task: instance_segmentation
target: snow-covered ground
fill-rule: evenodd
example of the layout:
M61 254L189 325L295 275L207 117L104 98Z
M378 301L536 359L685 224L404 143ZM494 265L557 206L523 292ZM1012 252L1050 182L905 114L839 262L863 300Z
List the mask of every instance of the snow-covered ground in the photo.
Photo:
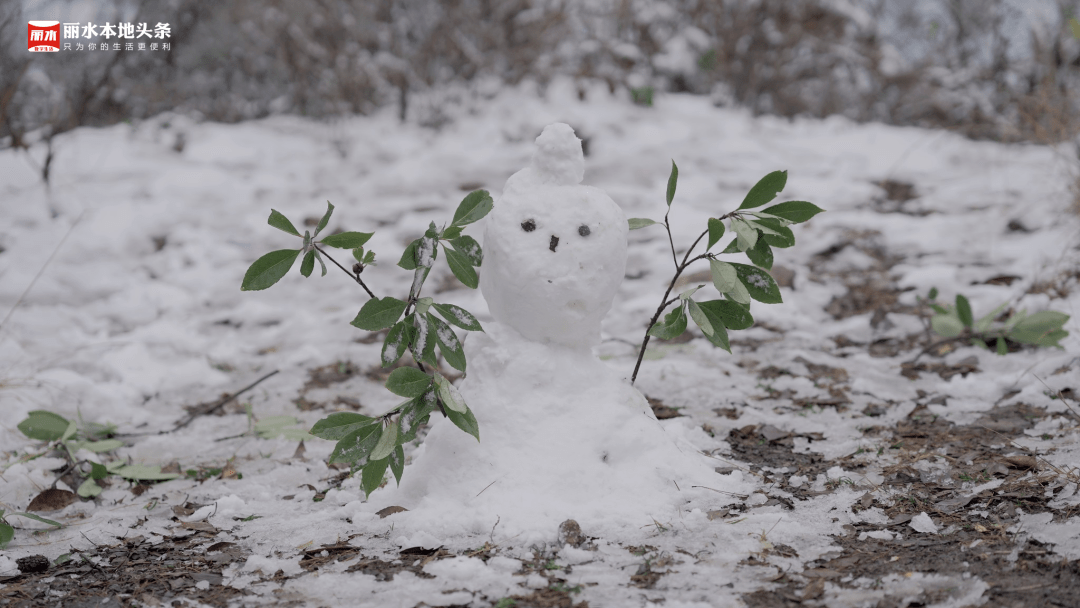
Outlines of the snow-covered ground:
M790 121L710 106L708 99L670 94L648 109L611 96L603 86L583 92L558 82L539 97L525 86L473 104L439 131L398 123L392 112L329 123L282 117L231 125L197 123L177 115L101 129L81 128L56 138L50 189L20 151L0 152L0 313L7 314L69 231L67 239L0 332L0 508L18 512L54 481L60 458L21 459L38 448L15 428L30 410L45 409L85 422L114 423L126 444L115 456L148 465L235 469L242 477L164 482L137 495L118 481L97 498L43 514L66 525L61 530L32 534L48 526L13 516L17 538L0 556L0 576L14 574L19 556L61 554L138 535L155 544L195 534L237 543L250 555L224 567L222 584L243 590L250 603L287 599L319 605L488 605L550 584L538 573L520 574L540 549L578 600L593 606L643 605L662 597L666 606L740 606L742 597L841 552L837 541L858 524L889 521L882 507L858 508L868 490L884 506L895 496L881 482L897 458L867 427L900 424L918 407L955 424L970 424L999 403L1023 403L1047 414L1017 442L1065 469L1080 461L1075 422L1052 392L1080 386L1079 289L1065 277L1078 268L1080 219L1069 210L1076 161L1066 149L969 141L945 132L852 123L842 119ZM381 342L348 325L366 298L356 285L336 271L304 280L296 270L267 292L239 291L248 264L270 250L294 246L289 237L265 224L271 207L299 222L322 215L327 199L337 207L329 229L370 231L381 264L363 273L378 295L406 295L411 275L392 264L431 221L446 222L466 191L483 186L496 196L509 175L527 164L536 134L555 120L570 123L588 143L585 183L605 189L630 217L662 218L670 158L681 168L672 217L675 246L687 246L712 218L734 209L757 179L778 168L790 171L781 200L809 200L828 211L795 228L796 247L776 250L776 264L794 272L780 305L753 304L758 327L732 334L734 355L713 348L702 338L650 348L636 386L684 415L663 422L758 488L728 515L688 512L680 519L649 521L594 540L593 550L558 547L554 528L542 548L499 533L450 538L394 533L394 517L379 519L363 506L359 479L348 479L315 501L341 472L325 465L333 443L310 438L300 454L295 440L254 438L242 406L169 433L190 406L213 401L273 370L281 371L239 399L255 419L293 415L304 429L331 411L355 409L371 415L397 404L376 375ZM961 290L979 315L1007 300L1030 311L1050 308L1071 315L1063 350L1025 350L1002 358L967 346L944 356L949 365L974 355L977 372L945 378L928 371L913 381L899 372L923 344L882 356L867 345L899 343L923 329L911 306L934 285L948 302ZM671 257L662 228L631 231L627 275L605 324L600 356L628 378L645 325L671 276ZM978 605L994 581L914 570L873 580L830 580L816 597L838 607L930 597L941 606ZM750 425L796 435L792 452L851 462L806 480L774 463L748 462L732 453L727 433ZM392 562L404 546L442 547L459 555L424 564L421 576L403 570L388 581L348 569L360 556L309 572L299 564L305 550L339 542ZM1080 516L1019 515L1010 538L1036 538L1072 561L1080 554ZM428 282L440 298L489 319L480 293L460 286L440 261ZM868 281L898 299L888 305L839 314L853 285ZM872 538L956 533L930 513ZM340 382L308 384L309 370L342 362L359 369ZM650 585L640 585L644 556L668 572ZM914 186L913 198L887 197L882 181ZM820 365L845 372L819 384ZM180 524L204 520L214 527L210 534ZM1066 488L1058 497L1062 510L1075 503ZM1035 288L1038 284L1072 285L1072 291ZM792 497L800 485L821 493ZM184 504L207 505L185 516ZM480 238L482 222L465 231Z

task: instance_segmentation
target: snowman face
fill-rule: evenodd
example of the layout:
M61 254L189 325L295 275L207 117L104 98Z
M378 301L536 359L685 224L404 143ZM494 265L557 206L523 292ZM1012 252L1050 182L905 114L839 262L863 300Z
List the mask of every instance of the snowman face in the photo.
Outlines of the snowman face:
M628 226L621 210L601 189L576 185L545 185L522 189L509 189L490 215L484 236L484 260L481 272L481 290L495 319L512 327L528 339L574 346L589 346L598 342L600 322L610 307L625 270Z

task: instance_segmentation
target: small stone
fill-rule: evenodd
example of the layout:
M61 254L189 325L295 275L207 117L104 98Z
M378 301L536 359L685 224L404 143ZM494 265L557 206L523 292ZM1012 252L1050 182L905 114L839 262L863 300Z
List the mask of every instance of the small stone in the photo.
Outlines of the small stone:
M41 555L33 555L26 557L20 558L16 560L16 564L19 570L24 574L44 572L48 570L50 563L48 559Z
M573 519L568 519L559 525L559 532L558 539L560 544L567 544L573 547L579 547L586 542L586 538L581 529L579 524Z

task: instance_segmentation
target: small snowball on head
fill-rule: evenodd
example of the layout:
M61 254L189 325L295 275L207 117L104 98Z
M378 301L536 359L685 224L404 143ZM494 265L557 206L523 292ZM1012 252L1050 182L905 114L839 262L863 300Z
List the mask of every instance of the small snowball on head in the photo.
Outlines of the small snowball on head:
M576 185L582 181L584 174L584 157L580 139L576 137L572 128L564 123L554 123L547 126L535 141L537 148L532 159L531 165L537 178L543 183L557 185Z

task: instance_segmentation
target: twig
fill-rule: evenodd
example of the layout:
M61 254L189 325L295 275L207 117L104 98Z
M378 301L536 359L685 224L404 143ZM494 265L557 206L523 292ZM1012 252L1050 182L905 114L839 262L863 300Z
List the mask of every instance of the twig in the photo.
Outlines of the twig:
M67 232L54 249L52 253L30 283L22 293L2 321L0 321L0 327L1 329L15 311L49 265L72 232L82 219L84 212L82 212L71 225Z
M1077 419L1080 420L1080 414L1077 413L1067 401L1064 396L1060 390L1056 391L1056 392L1060 400ZM1034 377L1047 388L1047 390L1053 391L1053 389L1044 381L1032 372L1033 377Z
M497 479L496 479L478 493L476 496L477 497L493 485L499 480Z
M181 422L170 431L163 431L160 433L174 432L185 427L193 421L197 417L213 413L242 394L250 390L265 380L279 373L279 370L275 370L260 378L251 384L236 392L223 398L209 406L191 413Z
M720 490L705 486L699 486L695 485L691 488L701 488L710 490L718 493L725 494L745 499L750 496L746 495Z
M352 278L366 291L370 298L376 298L372 291L367 287L358 274L353 274L346 269L339 263L316 244L312 243L314 249L331 261L335 265Z
M662 303L655 312L646 329L646 334L641 345L631 378L632 385L635 381L651 336L648 332L654 326L665 309L678 298L668 299L678 279L686 268L691 264L705 257L709 254L702 254L688 261L690 255L701 239L708 235L708 229L698 237L687 251L681 264L676 261L676 271L662 299ZM673 259L676 259L674 249L672 244Z

